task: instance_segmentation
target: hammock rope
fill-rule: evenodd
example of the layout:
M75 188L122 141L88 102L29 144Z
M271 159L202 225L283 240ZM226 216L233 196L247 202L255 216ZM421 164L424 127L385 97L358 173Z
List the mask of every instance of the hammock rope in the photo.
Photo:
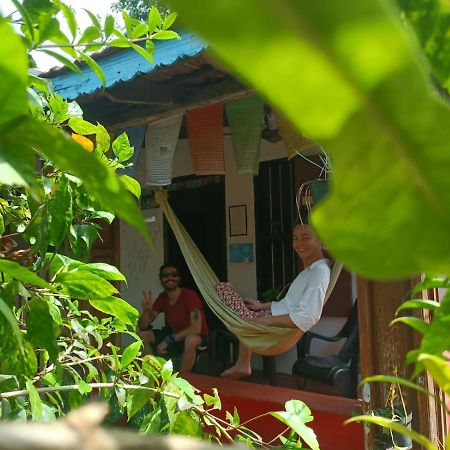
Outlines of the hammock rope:
M304 333L299 329L286 328L264 325L243 319L232 310L222 303L214 287L219 281L217 277L206 260L169 205L166 191L156 191L155 197L163 212L176 238L186 262L203 298L211 309L233 334L254 352L263 355L277 355L283 353L293 347ZM327 300L336 282L342 266L340 263L335 263L332 272L325 299Z

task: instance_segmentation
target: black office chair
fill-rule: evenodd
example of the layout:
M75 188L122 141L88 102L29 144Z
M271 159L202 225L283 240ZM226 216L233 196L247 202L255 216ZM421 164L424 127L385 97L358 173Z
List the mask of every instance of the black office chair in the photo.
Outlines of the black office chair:
M310 331L306 332L302 338L297 344L297 349L298 359L294 364L292 368L292 374L297 376L305 381L308 379L318 381L330 385L335 386L344 397L356 398L357 394L359 348L358 315L357 308L357 301L355 301L351 312L342 329L334 336L324 336ZM313 339L318 339L330 342L336 342L342 339L346 339L346 341L337 355L323 356L315 356L310 354L310 347Z

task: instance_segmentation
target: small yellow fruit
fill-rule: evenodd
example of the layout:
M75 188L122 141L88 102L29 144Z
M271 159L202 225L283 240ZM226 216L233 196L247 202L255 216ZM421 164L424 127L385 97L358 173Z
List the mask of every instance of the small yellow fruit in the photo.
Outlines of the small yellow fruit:
M92 141L84 136L78 134L72 133L71 136L73 140L83 147L86 151L91 152L94 150L94 145Z

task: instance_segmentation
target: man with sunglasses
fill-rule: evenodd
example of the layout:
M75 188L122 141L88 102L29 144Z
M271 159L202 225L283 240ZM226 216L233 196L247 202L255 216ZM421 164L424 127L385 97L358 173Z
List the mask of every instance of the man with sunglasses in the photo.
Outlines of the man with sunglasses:
M153 354L152 347L156 345L156 351L159 355L176 354L181 354L180 372L190 372L195 363L197 347L206 346L208 329L201 301L195 291L180 287L180 277L177 267L169 262L160 267L159 277L164 290L153 303L151 292L143 292L143 310L138 323L141 337L144 343L144 352ZM162 311L165 315L166 327L162 330L153 330L151 324Z

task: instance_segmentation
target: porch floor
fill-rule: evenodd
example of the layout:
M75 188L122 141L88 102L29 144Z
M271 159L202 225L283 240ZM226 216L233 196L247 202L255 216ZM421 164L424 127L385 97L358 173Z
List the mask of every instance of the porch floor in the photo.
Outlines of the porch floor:
M252 377L253 382L232 380L196 374L183 374L181 375L204 393L211 394L213 386L217 388L222 402L222 411L232 411L237 408L242 422L260 415L266 412L284 410L284 403L291 399L302 400L311 409L314 419L309 425L313 428L317 436L321 450L364 450L364 440L363 425L354 423L343 426L343 422L359 409L359 404L357 400L303 391L286 387L275 386L259 383L257 372ZM251 428L260 435L267 442L271 440L285 429L284 425L271 416L265 416L251 424ZM284 377L280 376L280 382L284 381ZM259 380L264 382L264 377Z

